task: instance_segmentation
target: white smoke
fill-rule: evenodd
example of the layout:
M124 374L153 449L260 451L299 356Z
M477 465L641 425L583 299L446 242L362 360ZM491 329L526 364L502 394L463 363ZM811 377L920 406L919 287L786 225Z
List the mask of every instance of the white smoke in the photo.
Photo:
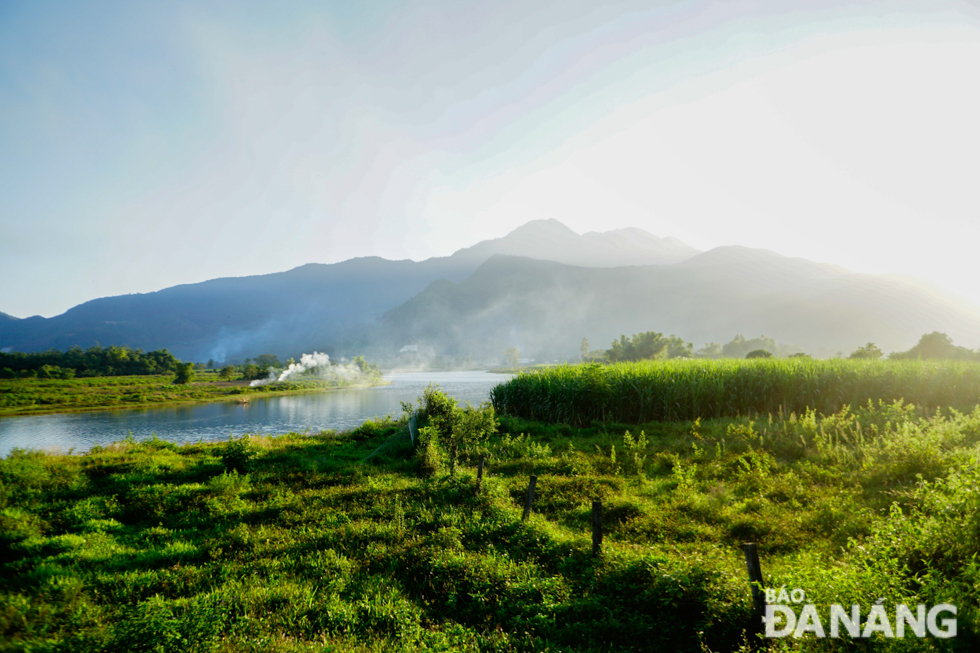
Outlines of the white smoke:
M331 364L329 355L314 351L313 354L303 354L298 363L292 363L284 370L277 374L274 368L269 367L269 376L265 379L255 380L250 383L250 387L260 386L287 380L290 376L307 372L311 372L321 379L328 380L332 379L349 381L362 375L360 368L354 363L340 364Z
M301 373L319 368L329 368L331 364L329 356L325 353L321 354L315 351L311 354L303 354L299 362L290 364L286 369L279 374L277 381L282 382L292 375Z

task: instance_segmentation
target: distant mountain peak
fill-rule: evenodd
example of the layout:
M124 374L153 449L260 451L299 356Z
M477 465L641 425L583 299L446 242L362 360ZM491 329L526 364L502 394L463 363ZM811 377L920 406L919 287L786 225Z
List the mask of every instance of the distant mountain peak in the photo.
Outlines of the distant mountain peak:
M573 237L578 237L578 234L566 225L558 220L553 218L539 219L532 220L518 227L507 234L504 238L527 233L537 233L541 232L552 233L559 233Z
M546 260L583 267L611 267L668 264L677 263L696 255L700 252L673 237L661 238L635 227L599 232L593 231L580 235L558 220L553 218L533 220L513 230L502 237L480 242L473 246L459 250L452 257L459 259L484 259L496 254L502 254Z

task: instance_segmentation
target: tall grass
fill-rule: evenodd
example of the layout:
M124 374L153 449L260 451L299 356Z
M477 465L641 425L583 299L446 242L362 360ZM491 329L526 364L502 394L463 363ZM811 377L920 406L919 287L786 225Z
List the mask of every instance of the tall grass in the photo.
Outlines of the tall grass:
M562 366L540 371L523 373L491 390L491 399L497 412L532 420L588 425L594 420L638 423L774 413L801 414L810 408L824 414L834 414L843 407L900 400L929 409L954 407L965 411L980 403L980 364L963 362L878 361L788 359L764 360L683 360L595 365Z

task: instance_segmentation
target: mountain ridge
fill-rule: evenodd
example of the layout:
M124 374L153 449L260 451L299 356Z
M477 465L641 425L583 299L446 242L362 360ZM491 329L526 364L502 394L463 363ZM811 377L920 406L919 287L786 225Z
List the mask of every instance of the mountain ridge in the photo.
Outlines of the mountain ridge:
M538 220L526 224L501 238L481 242L447 256L420 261L359 257L332 264L309 263L286 271L242 277L225 277L143 293L94 299L75 306L57 317L0 318L0 348L31 351L103 344L125 345L146 350L167 348L183 360L240 360L266 352L286 356L316 349L335 356L369 353L381 359L392 358L405 345L422 343L433 353L491 360L507 346L517 346L530 356L574 359L583 335L599 346L620 335L650 330L676 334L693 342L726 341L736 334L766 334L784 342L809 345L812 352L846 350L873 340L886 349L908 349L923 333L942 330L967 347L980 346L980 307L923 282L885 275L862 275L839 267L743 246L722 246L701 253L676 239L657 237L635 227L580 235L556 220Z
M775 279L765 264L773 262L764 254L761 265L748 267L734 262L706 277L696 264L610 268L576 268L558 263L494 256L461 284L434 286L384 315L373 338L377 343L409 341L435 348L442 346L442 354L492 356L513 345L529 356L548 358L574 355L583 336L601 347L621 335L650 330L676 334L692 342L725 342L738 333L753 335L764 333L783 342L799 343L811 351L830 348L850 351L872 339L887 350L906 350L923 334L935 330L947 330L954 339L976 347L980 312L979 306L965 306L954 295L912 289L890 277L823 269L823 276L814 274L812 261L777 256L784 264ZM692 265L699 274L686 274Z
M525 251L566 246L562 256L566 259L583 250L583 238L557 220L532 221L500 238L482 242L446 257L434 257L418 262L407 259L394 261L375 256L354 258L332 264L310 263L280 272L240 277L223 277L147 292L99 298L81 303L56 316L0 319L0 347L23 351L38 351L52 348L65 349L75 345L86 347L96 343L126 345L143 349L167 348L182 358L194 360L245 358L267 351L291 353L316 347L333 352L349 333L378 319L384 312L412 298L436 280L462 281L498 249ZM659 261L657 249L646 246L626 251L633 260ZM606 247L598 258L607 262L619 250Z

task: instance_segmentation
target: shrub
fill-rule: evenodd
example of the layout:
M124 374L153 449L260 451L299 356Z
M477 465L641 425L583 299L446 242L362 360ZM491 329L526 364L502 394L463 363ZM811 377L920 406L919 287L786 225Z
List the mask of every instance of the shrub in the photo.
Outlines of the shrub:
M232 439L225 445L220 455L223 463L227 471L235 471L242 473L247 471L250 463L258 454L257 450L249 435L244 435L237 440Z
M418 446L416 452L416 459L419 467L419 471L424 475L431 476L441 472L444 468L444 457L442 452L439 447L439 434L438 429L429 426L419 429Z

